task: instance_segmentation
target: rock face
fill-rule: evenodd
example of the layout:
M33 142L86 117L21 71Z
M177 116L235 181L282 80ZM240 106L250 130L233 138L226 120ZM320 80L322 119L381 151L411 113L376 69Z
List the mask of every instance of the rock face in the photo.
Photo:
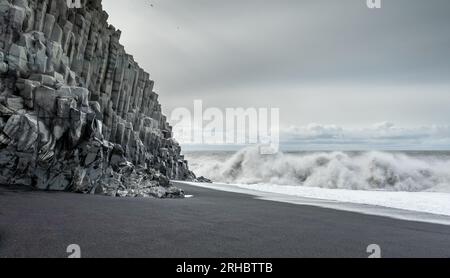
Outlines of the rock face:
M196 179L181 154L181 148L172 137L172 128L162 114L157 94L153 90L154 83L147 72L140 68L119 42L121 32L107 23L108 14L102 9L101 0L81 1L81 8L69 8L66 0L0 0L0 184L33 186L40 189L104 194L114 196L146 196L169 197L179 196L183 193L170 185L169 179L188 180Z

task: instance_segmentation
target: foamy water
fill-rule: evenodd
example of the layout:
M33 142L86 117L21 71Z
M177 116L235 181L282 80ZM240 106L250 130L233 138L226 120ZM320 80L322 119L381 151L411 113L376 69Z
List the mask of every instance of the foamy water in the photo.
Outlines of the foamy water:
M280 153L276 155L261 155L257 147L250 147L236 153L218 152L199 152L187 154L192 170L198 175L202 175L220 183L251 185L260 185L299 186L309 188L343 189L356 190L419 192L423 191L434 192L450 192L450 155L446 153L416 153L384 152L324 152L302 153Z
M260 155L258 148L247 148L236 153L224 152L198 152L186 154L195 173L212 179L216 184L197 185L213 189L249 194L265 199L299 204L303 204L391 217L399 219L445 224L450 225L450 163L450 152L308 152L279 154L270 156Z

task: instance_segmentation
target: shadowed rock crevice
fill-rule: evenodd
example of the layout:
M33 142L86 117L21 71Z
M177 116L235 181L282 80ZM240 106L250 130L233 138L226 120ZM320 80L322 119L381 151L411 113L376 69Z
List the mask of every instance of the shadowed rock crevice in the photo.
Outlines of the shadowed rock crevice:
M104 194L114 196L141 196L174 197L184 195L181 191L171 186L169 179L191 180L195 178L183 156L179 145L172 137L172 128L162 113L157 94L153 90L154 83L147 72L140 68L119 42L121 32L107 23L108 14L102 9L100 0L81 1L82 9L69 9L66 0L0 0L0 184L32 186L39 189Z

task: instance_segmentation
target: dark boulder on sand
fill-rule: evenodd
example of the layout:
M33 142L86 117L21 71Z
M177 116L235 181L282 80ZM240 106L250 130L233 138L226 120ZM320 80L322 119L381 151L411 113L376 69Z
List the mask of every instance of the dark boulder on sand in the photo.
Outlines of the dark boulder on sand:
M211 180L203 176L199 177L194 180L199 183L213 183Z

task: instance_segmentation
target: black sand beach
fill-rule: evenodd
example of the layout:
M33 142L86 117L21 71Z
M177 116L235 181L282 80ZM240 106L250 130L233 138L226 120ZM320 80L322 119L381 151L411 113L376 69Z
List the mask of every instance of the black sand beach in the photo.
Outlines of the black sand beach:
M383 257L450 257L450 226L411 222L328 209L259 200L247 195L210 190L180 184L193 198L181 200L125 199L65 193L24 191L0 188L0 257L67 257L66 249L69 244L80 244L82 257L186 257L190 258L209 257L257 258L262 257L369 257L365 250L369 244L381 245Z

